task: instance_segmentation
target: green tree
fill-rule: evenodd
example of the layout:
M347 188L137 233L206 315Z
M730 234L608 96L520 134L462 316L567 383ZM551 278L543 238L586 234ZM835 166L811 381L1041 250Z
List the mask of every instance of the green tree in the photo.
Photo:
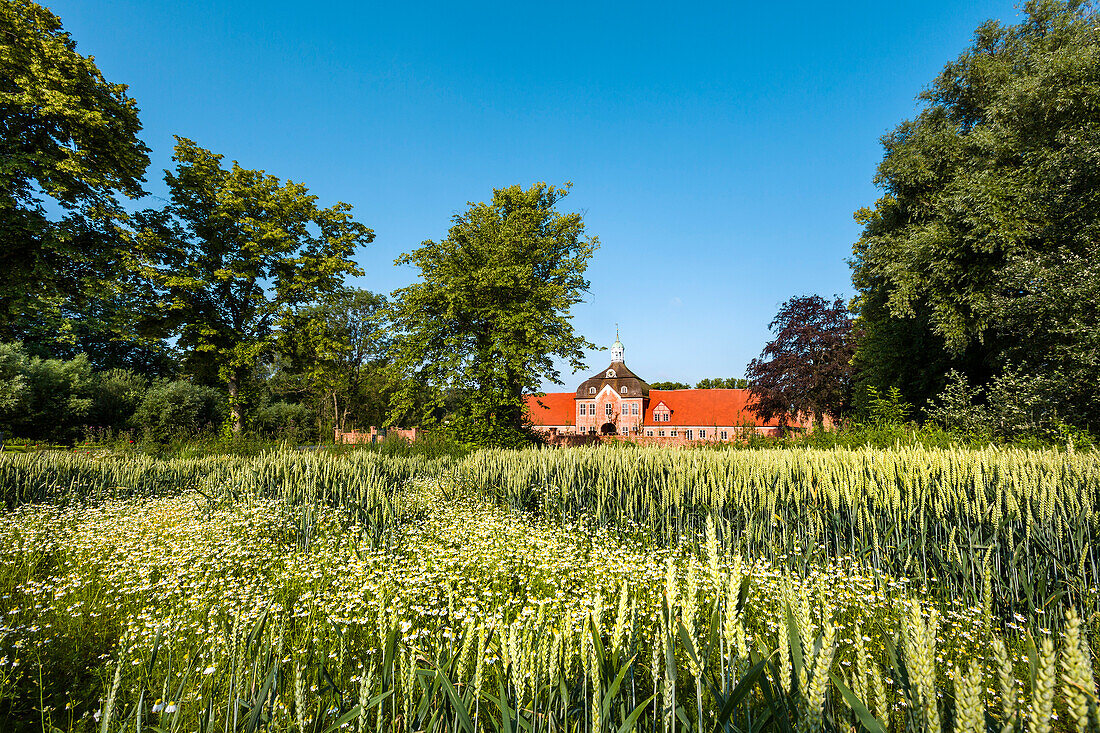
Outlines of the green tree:
M316 405L319 431L325 415L330 417L328 425L344 431L350 418L360 417L371 393L386 388L378 381L378 371L386 362L391 342L389 324L390 309L385 297L365 290L348 288L338 291L317 304L301 309L287 317L279 338L280 365L284 373L283 389L307 394Z
M143 176L148 163L148 148L136 137L141 128L136 104L127 94L125 85L107 82L92 59L76 52L76 44L51 11L26 0L0 0L0 161L0 283L0 338L13 338L36 319L43 303L71 298L90 289L108 288L116 271L128 269L127 253L116 223L125 218L117 196L141 196ZM59 213L52 219L47 210Z
M71 360L43 359L27 354L20 342L0 343L0 432L21 437L39 440L68 441L75 439L85 423L92 403L92 373L87 357L82 354Z
M690 385L685 383L673 381L665 381L661 382L655 382L650 384L650 389L663 390L676 390L691 389Z
M872 208L856 212L864 230L851 260L861 341L854 359L860 394L899 385L906 400L920 406L943 387L952 368L980 388L1008 371L1030 375L1046 386L1051 410L1093 427L1100 425L1100 395L1093 387L1100 379L1100 193L1100 119L1095 110L1100 69L1100 25L1096 12L1080 2L1027 2L1024 21L1010 27L991 20L977 30L972 46L946 67L921 98L925 109L882 139L886 151L875 180L885 193Z
M525 190L519 186L494 190L491 203L472 203L465 212L455 216L446 240L424 242L419 248L398 258L397 264L414 264L420 271L420 282L396 291L397 365L408 381L395 404L391 420L407 414L422 394L420 384L433 390L426 401L428 411L442 408L448 392L459 396L458 409L451 417L456 434L465 442L486 445L518 445L528 439L523 394L539 392L543 381L562 383L553 359L561 358L575 370L583 369L583 350L595 347L576 333L571 322L571 310L590 286L584 276L589 259L598 246L598 238L587 236L580 213L559 213L555 207L569 189L540 183Z
M277 325L342 287L343 276L363 274L351 258L357 246L373 241L373 231L352 219L347 203L321 208L305 186L233 164L228 170L221 165L222 157L178 137L174 153L175 173L165 171L171 201L162 211L143 214L141 238L152 261L151 276L160 289L163 325L177 336L177 346L184 352L186 369L197 375L216 378L227 389L232 429L238 434L244 427L245 386L261 358L272 352Z
M744 378L705 378L697 383L695 389L743 389L748 388L748 380Z

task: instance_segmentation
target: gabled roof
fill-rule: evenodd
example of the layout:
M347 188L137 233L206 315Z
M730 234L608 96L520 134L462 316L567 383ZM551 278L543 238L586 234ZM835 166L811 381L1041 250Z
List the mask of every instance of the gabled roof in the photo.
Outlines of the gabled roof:
M572 425L576 423L575 413L576 409L575 395L570 392L565 393L549 393L539 397L527 394L524 398L526 402L530 420L533 425L554 426Z
M778 418L764 424L749 406L749 389L688 389L684 390L651 390L644 420L644 425L667 426L737 426L745 424L753 424L757 426L778 426ZM669 422L653 422L653 409L663 402L671 411Z

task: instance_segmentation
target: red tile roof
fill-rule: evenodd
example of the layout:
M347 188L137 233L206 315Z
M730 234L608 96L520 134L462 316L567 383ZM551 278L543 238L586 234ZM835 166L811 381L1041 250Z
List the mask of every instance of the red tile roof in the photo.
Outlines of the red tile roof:
M778 418L765 423L759 420L748 406L750 391L743 389L689 389L685 390L651 390L644 418L644 426L715 426L730 427L742 425L750 422L758 426L778 426ZM574 425L576 420L575 393L550 393L538 398L529 395L525 397L532 424L547 426ZM671 410L670 421L654 423L652 410L663 402Z
M778 418L764 424L749 407L749 389L687 389L683 390L651 390L643 425L672 426L737 426L750 423L760 426L778 426ZM653 410L663 402L671 410L670 421L654 423Z
M575 395L572 391L565 393L549 393L540 397L529 395L524 396L532 425L556 426L573 425L576 421Z

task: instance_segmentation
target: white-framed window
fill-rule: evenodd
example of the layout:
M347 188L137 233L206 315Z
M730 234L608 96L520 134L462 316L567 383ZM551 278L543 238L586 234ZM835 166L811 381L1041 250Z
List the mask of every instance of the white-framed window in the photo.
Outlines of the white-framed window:
M609 378L614 378L616 377L616 373L613 369L609 369L606 373L606 377Z
M728 440L728 431L724 430L722 431L721 432L721 440L726 441L724 440Z
M690 428L685 431L685 437L689 440L693 439L693 432Z
M627 435L629 431L629 429L627 426L623 426L619 429L622 435Z
M670 436L673 437L677 437L678 433L679 432L675 429L671 429L673 430L670 430Z
M700 429L699 432L699 439L705 439L705 437L706 433L704 429Z
M631 406L631 414L635 416L639 414L639 407L637 403L633 403Z
M623 385L620 389L620 393L623 394L627 394L628 390L627 386Z
M646 433L647 436L652 437L653 435L653 430L647 430Z
M595 395L596 393L596 389L593 385L593 387L589 387L588 391L590 395Z
M583 416L588 414L587 405L586 403L581 403L580 408L580 414Z
M605 416L609 418L613 416L613 405L609 402L605 404Z
M658 430L658 437L664 437L665 435L665 431L663 430Z

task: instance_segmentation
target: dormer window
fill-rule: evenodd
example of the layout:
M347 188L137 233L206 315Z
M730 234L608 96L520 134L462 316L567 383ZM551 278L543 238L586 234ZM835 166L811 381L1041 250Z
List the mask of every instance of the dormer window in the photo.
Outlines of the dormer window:
M589 387L589 392L587 392L591 395L595 395L596 393L596 388L594 387Z
M627 386L623 385L620 389L621 394L627 394L628 390Z
M616 374L615 370L612 369L608 369L606 373L606 378L615 378Z

